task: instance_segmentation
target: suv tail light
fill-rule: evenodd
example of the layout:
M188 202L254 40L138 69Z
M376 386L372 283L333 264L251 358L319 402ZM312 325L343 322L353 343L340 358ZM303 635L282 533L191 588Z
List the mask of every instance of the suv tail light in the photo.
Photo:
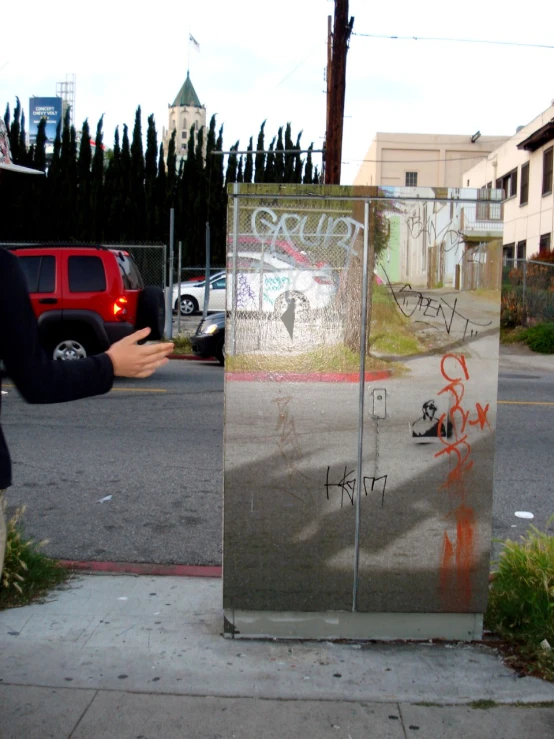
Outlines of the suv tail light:
M120 321L126 320L127 316L127 303L128 301L126 297L122 296L117 299L114 303L113 308L113 312L115 320Z

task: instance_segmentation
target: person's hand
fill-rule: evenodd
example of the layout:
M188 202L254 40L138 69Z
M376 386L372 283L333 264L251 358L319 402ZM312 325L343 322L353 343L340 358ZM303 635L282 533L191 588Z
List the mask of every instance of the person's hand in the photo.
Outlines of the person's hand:
M160 367L168 362L167 355L173 350L174 344L170 342L153 344L138 345L138 342L146 338L150 332L150 328L144 328L114 343L106 352L112 362L115 376L143 378L149 377Z

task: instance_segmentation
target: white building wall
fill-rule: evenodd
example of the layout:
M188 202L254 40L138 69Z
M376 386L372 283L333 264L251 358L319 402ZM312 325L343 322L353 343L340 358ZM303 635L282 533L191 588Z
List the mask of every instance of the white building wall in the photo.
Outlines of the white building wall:
M507 256L517 256L517 244L521 245L520 255L527 258L539 252L539 243L541 235L550 233L553 242L554 222L554 203L553 194L542 195L543 162L544 152L553 146L554 141L549 141L534 152L518 149L518 145L541 127L554 119L554 105L552 105L493 152L483 161L465 172L462 177L464 186L483 188L490 184L494 187L497 180L513 170L517 170L517 191L503 202L504 235L503 240ZM527 204L521 204L521 166L529 162L529 191ZM515 249L511 251L513 244Z

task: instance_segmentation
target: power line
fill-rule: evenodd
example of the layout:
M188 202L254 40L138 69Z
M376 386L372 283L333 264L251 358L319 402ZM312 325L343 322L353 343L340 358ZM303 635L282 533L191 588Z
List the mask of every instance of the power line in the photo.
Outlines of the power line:
M275 86L275 88L279 87L279 86L296 72L313 54L320 46L322 42L318 42L317 44L302 61L301 61L287 74Z
M385 39L423 41L432 41L482 44L512 46L534 48L554 49L554 45L539 44L505 41L497 41L478 39L452 38L448 37L429 37L407 36L387 35L363 33L353 32L352 35L363 37Z

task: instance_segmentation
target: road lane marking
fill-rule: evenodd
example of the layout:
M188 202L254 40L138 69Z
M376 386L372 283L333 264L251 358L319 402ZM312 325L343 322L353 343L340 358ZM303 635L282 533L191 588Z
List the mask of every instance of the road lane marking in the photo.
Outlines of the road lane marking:
M498 404L517 405L527 405L550 406L554 406L554 402L540 401L521 401L501 400L497 400Z
M146 392L155 393L166 393L167 389L148 388L128 387L130 388L120 387L112 387L109 392L133 392L142 393ZM9 388L13 388L17 387L13 384L5 383L1 387Z
M144 388L130 388L116 387L112 387L111 392L143 392L162 393L166 393L167 391L166 389Z

